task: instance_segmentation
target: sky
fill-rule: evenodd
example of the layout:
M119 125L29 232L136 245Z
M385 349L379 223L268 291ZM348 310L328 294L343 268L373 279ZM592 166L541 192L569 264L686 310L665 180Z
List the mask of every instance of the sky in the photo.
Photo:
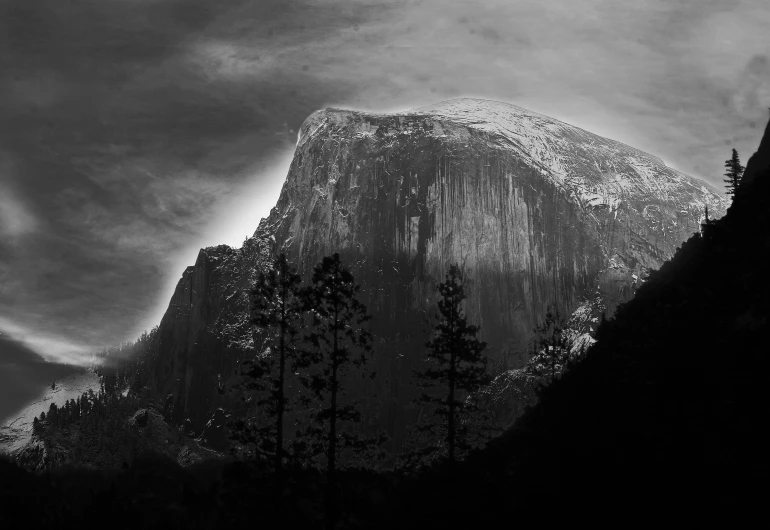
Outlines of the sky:
M375 111L405 110L464 95L510 102L647 151L675 168L720 186L724 163L734 146L745 162L758 146L770 105L770 5L764 0L493 0L0 0L0 370L26 355L72 364L84 363L93 351L134 338L160 321L177 281L202 247L224 243L238 247L274 205L287 172L302 121L313 111L328 106Z

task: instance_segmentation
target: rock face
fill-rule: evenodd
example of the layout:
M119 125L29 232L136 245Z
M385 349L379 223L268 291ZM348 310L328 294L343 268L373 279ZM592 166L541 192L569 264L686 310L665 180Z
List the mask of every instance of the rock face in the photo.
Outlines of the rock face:
M377 385L385 402L380 423L398 441L411 415L404 407L412 395L405 382L418 363L435 308L435 288L452 262L460 263L469 279L466 312L471 322L480 325L493 359L505 354L512 368L525 361L532 330L551 305L567 316L599 294L609 316L620 303L629 300L649 269L658 268L684 240L699 229L705 207L718 218L728 205L717 189L665 166L659 158L547 117L508 104L463 98L400 114L372 114L327 108L311 115L302 126L291 167L278 203L242 250L220 247L202 250L194 267L187 268L161 324L153 387L159 394L174 393L176 419L190 417L197 426L217 407L231 404L227 396L215 392L253 345L245 317L249 269L284 250L306 279L320 258L338 251L363 286L362 298L374 316L371 327L379 341L376 355Z
M14 456L17 463L26 469L37 472L43 472L64 464L68 458L68 451L59 444L53 443L48 443L40 437L33 434L25 445Z
M200 432L216 408L224 406L230 408L236 404L227 394L221 395L219 389L232 383L238 364L252 348L252 330L248 322L248 285L255 280L253 270L265 261L270 247L254 238L238 250L222 245L201 250L194 266L188 267L178 283L167 310L159 326L154 355L150 360L152 367L150 379L145 383L152 394L165 404L164 411L172 422L180 424L189 418L192 431Z

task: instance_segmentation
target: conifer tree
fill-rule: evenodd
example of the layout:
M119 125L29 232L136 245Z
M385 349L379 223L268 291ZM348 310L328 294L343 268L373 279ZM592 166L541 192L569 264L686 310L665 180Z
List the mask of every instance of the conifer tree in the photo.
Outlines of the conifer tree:
M352 367L364 369L371 352L371 333L363 327L371 318L366 308L357 298L361 287L355 283L354 275L341 263L339 255L335 253L332 257L326 257L314 268L311 285L303 290L304 305L311 312L312 320L305 337L308 347L302 350L297 366L304 371L301 380L310 393L308 405L314 408L312 414L315 423L322 425L325 441L327 481L326 502L326 518L327 528L333 528L336 520L335 474L338 463L338 441L342 434L338 422L360 422L360 414L354 405L341 405L339 396L344 392L343 375ZM354 440L353 436L342 439ZM310 427L307 433L313 433Z
M51 403L49 407L48 416L47 414L49 424L53 426L54 428L58 427L59 416L58 413L58 408L55 403Z
M724 179L726 190L727 188L726 194L729 195L734 196L739 186L745 167L741 165L738 154L736 149L733 148L731 158L725 161L726 172L724 175L727 179Z
M252 291L251 322L262 330L264 353L255 360L245 362L247 381L241 386L247 390L253 390L264 393L255 403L274 420L274 424L251 427L241 420L235 423L237 440L260 443L254 438L255 434L263 441L268 440L266 451L273 452L276 486L276 495L280 496L283 487L282 482L283 459L285 455L284 444L284 417L289 408L290 397L286 393L287 376L294 367L296 352L296 340L301 331L302 301L300 294L301 277L289 263L285 255L281 254L266 273L260 273Z
M444 282L438 284L437 289L441 297L438 303L439 314L437 315L439 322L435 325L433 338L426 343L428 368L415 374L425 390L421 396L422 401L435 407L434 413L442 419L441 426L445 428L445 438L450 466L454 465L458 441L463 448L467 448L465 437L471 433L458 431L458 418L460 413L469 411L474 405L472 394L491 381L487 369L487 357L483 354L487 344L477 339L479 328L474 325L469 325L463 310L463 302L466 298L464 274L456 263L450 267Z

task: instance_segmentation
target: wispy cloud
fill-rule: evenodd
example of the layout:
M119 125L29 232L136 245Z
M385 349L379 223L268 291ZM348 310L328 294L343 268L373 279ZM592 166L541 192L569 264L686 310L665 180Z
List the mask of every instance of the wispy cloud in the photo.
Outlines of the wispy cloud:
M221 243L239 244L272 206L286 172L301 122L315 109L330 105L380 111L404 110L463 95L509 101L649 151L676 168L719 184L723 161L735 146L745 160L757 145L770 103L770 70L768 63L770 11L763 0L659 0L622 2L603 0L400 0L172 0L63 3L57 0L0 3L0 123L0 279L0 316L31 341L40 329L51 334L29 346L67 358L84 354L86 349L129 339L158 320L185 265L192 263L200 247Z
M8 189L2 189L0 186L0 237L6 236L12 238L17 238L35 230L37 225L37 220L26 208L23 203Z
M15 188L14 181L16 180L10 156L0 150L0 241L5 240L15 241L20 237L30 233L38 228L38 220L27 205Z
M48 334L38 326L28 327L13 321L5 317L0 316L0 333L6 334L16 341L24 345L41 356L45 361L78 366L87 364L91 354L96 352L87 346L73 342L66 338L56 334Z

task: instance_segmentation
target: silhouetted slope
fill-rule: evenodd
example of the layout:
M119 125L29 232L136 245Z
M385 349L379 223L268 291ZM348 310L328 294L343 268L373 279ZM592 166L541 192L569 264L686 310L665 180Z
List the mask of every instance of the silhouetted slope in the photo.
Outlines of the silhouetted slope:
M483 456L492 462L510 461L514 498L529 509L601 506L627 513L659 513L673 509L688 517L720 510L760 508L766 500L770 461L767 415L770 405L768 389L770 282L767 258L770 254L770 169L764 168L751 183L742 186L726 216L708 228L704 237L694 236L638 290L634 299L620 307L613 319L599 327L596 344L581 363L541 395L540 402ZM767 134L757 160L762 160L770 146Z
M770 167L770 123L769 121L758 149L747 162L743 177L744 182L749 183L753 181L756 175L764 169Z

